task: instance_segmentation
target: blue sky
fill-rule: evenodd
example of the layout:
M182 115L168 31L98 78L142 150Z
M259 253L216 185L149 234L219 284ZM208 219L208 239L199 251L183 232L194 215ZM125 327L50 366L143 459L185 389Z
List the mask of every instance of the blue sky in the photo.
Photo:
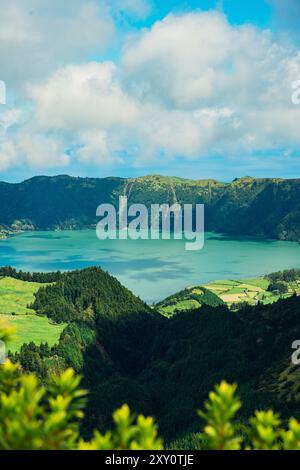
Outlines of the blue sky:
M242 0L225 0L221 1L215 0L197 0L177 1L167 0L161 1L157 0L153 0L151 4L149 16L146 17L139 20L133 18L131 22L139 27L150 27L155 21L160 20L172 12L175 13L183 13L191 11L217 9L222 10L226 15L231 23L238 24L250 22L264 28L269 24L272 17L273 9L269 2L262 0L240 1Z
M0 105L0 180L19 181L38 174L69 174L78 176L136 176L156 173L193 178L211 178L227 180L243 176L300 177L300 106L292 102L292 96L300 97L300 44L297 23L300 13L300 2L296 0L177 0L64 0L2 0L3 8L0 20L0 79L5 81L7 89L7 105Z

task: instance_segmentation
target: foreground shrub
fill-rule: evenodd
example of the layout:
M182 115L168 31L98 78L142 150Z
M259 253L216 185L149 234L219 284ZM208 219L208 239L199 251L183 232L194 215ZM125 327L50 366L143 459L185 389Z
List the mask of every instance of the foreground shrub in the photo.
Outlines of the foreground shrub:
M229 385L224 380L221 384L216 386L214 391L209 394L209 399L206 403L204 412L200 411L199 414L207 423L202 434L200 436L205 448L217 450L238 450L242 449L253 450L300 450L300 423L292 417L289 421L287 430L282 428L279 416L271 410L267 411L256 411L254 417L250 418L249 425L243 427L243 435L242 437L237 426L234 422L237 413L241 406L241 402L236 395L236 385Z
M79 434L79 426L84 415L83 411L86 401L87 392L79 388L80 379L72 369L68 369L58 376L54 376L46 385L41 385L35 374L23 374L19 365L7 360L0 366L0 450L24 449L29 450L68 450L72 449L89 450L163 450L162 440L159 438L153 418L140 415L135 419L126 404L113 413L114 429L104 434L95 430L93 439L89 442L81 440ZM193 441L197 440L202 449L227 450L300 450L300 423L294 418L290 419L287 429L282 428L279 416L272 411L257 411L254 417L250 418L248 425L243 425L243 434L240 427L234 422L241 403L236 394L237 385L230 385L224 381L209 394L204 411L199 411L199 415L206 423L203 432L198 435L193 435ZM0 326L0 341L8 342L14 330Z

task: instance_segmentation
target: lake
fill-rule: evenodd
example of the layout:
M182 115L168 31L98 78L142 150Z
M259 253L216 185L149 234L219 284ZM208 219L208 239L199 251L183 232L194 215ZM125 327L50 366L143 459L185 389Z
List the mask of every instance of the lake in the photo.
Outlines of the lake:
M188 286L223 279L236 279L264 274L283 269L300 267L300 247L297 243L272 240L263 241L241 237L232 237L206 232L204 249L200 251L184 251L185 240L110 240L100 241L93 230L67 231L32 232L22 234L0 241L0 265L4 266L8 265L27 271L50 271L79 269L96 264L118 278L122 284L149 303L157 301Z

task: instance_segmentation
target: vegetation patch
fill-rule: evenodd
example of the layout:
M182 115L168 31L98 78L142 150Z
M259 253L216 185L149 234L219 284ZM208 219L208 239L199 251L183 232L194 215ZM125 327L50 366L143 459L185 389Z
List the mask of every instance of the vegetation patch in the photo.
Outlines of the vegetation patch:
M0 314L12 314L19 315L34 314L35 312L29 306L33 303L35 299L34 295L44 284L33 282L27 282L17 279L9 277L4 277L0 279Z
M246 305L254 306L260 303L267 305L276 302L280 299L285 299L295 295L300 295L300 270L291 269L259 277L236 280L223 280L215 281L204 285L190 287L173 295L158 303L156 307L164 315L169 316L179 312L199 309L202 305L217 306L225 303L232 310L237 310Z
M162 315L169 317L177 313L187 311L198 309L204 305L214 307L216 307L224 304L223 300L210 290L206 288L201 286L191 287L177 293L167 298L161 302L156 305L156 307Z
M220 297L231 309L235 310L241 308L244 304L253 305L260 303L267 305L277 301L281 298L287 298L293 295L300 295L300 270L296 270L292 269L255 278L236 280L223 280L210 283L204 286Z
M15 316L9 315L1 315L1 318L10 326L16 327L17 332L9 347L10 352L14 353L20 350L21 346L25 343L35 343L37 346L43 343L47 343L50 347L58 343L60 335L66 324L51 324L47 318L34 315L19 315Z
M44 283L26 281L12 277L2 277L0 280L0 319L5 321L8 325L17 327L17 334L10 346L10 351L14 353L20 349L22 344L32 342L38 345L42 343L47 343L51 346L57 343L61 333L65 326L64 324L57 325L49 322L48 318L38 316L35 311L31 307L35 300L35 296L41 287L49 285Z

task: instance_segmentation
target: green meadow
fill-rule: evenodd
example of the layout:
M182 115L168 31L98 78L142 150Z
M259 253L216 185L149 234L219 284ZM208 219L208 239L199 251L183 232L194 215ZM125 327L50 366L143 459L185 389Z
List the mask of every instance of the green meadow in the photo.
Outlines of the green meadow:
M5 323L7 323L16 327L16 335L8 349L13 353L19 350L22 344L32 342L38 345L42 343L48 343L50 347L58 342L61 333L65 326L64 324L51 324L47 317L43 317L35 315L20 315L16 316L8 315L1 315L0 319L3 319Z
M7 323L16 327L16 336L9 348L10 352L15 352L19 350L22 344L32 342L38 344L46 342L51 346L58 342L59 337L65 325L61 324L52 324L47 317L37 316L34 311L30 307L34 300L34 294L42 287L47 284L28 282L8 277L4 277L0 279L0 319Z
M21 315L34 314L35 312L28 307L34 302L34 295L40 287L45 286L45 284L43 284L32 282L26 282L21 280L8 277L4 277L0 279L0 314L10 314Z

